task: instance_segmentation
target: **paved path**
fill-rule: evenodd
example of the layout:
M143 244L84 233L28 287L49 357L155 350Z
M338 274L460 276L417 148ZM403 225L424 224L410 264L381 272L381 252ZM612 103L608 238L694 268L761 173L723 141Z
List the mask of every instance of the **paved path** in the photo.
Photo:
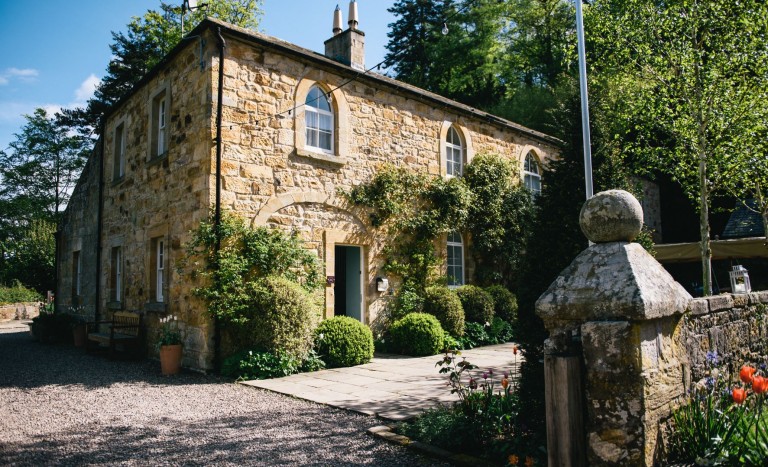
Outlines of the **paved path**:
M440 374L436 364L441 356L422 357L418 358L389 355L376 356L371 363L355 367L326 370L310 373L304 373L276 379L249 381L241 383L249 386L261 388L307 400L350 410L369 415L376 415L387 420L402 420L414 417L428 408L457 401L456 395L451 394L446 375ZM477 377L491 368L497 376L510 371L522 362L521 354L513 355L513 344L503 344L462 351L462 356L480 368L471 372Z

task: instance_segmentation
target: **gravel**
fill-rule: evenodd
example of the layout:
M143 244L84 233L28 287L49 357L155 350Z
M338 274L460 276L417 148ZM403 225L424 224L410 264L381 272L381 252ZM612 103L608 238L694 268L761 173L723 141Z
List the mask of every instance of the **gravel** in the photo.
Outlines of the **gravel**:
M163 378L157 361L130 362L109 360L101 356L88 355L72 347L45 345L33 341L25 328L0 325L0 465L373 465L444 465L433 459L422 457L402 447L389 444L365 434L367 428L382 424L381 420L256 389L237 385L216 377L192 373Z

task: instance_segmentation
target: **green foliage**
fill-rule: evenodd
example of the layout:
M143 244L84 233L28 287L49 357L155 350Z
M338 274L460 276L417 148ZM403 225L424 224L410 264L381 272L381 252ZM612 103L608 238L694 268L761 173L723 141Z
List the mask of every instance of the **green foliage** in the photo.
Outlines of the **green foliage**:
M177 322L174 317L168 317L164 319L159 330L157 342L157 348L168 345L177 345L183 343L183 338Z
M287 352L279 350L271 351L251 351L242 352L231 356L224 360L222 367L222 374L226 376L240 380L244 380L267 379L286 376L297 373L302 361L295 356Z
M425 290L423 302L423 311L433 315L437 318L444 330L452 336L459 337L464 334L465 317L461 302L456 294L450 288L443 286L432 286Z
M461 349L471 349L480 346L489 345L491 341L491 337L488 331L488 327L483 324L475 322L467 322L465 326L465 331L463 336L458 339Z
M439 322L435 316L425 313L412 313L394 322L390 329L390 333L393 347L403 354L414 356L419 356L434 355L438 353L442 350L444 332Z
M32 319L32 333L40 342L54 344L71 344L73 340L72 326L76 323L72 315L65 313L47 313L41 312L38 316Z
M317 325L320 314L319 306L307 291L297 284L283 277L270 276L253 282L246 283L244 292L247 298L243 301L244 309L232 324L237 324L234 333L242 347L253 346L270 351L284 351L299 358L305 356L312 346L312 334Z
M494 305L492 297L484 290L478 286L470 285L465 285L456 289L456 294L461 302L465 315L467 321L477 323L486 323L490 324L494 315Z
M71 124L100 131L99 123L108 109L116 103L181 41L181 9L179 4L161 2L159 9L149 10L143 15L131 18L124 31L112 32L113 41L109 46L113 57L108 64L105 75L85 108L65 109L62 113L63 119ZM260 7L264 0L206 0L206 7L188 12L185 19L185 33L187 34L206 16L214 17L241 27L257 30L262 12Z
M315 332L315 348L317 352L329 368L346 367L367 363L373 358L374 348L373 334L369 327L357 320L347 316L337 316L321 322Z
M385 273L403 278L404 287L420 295L427 286L437 282L436 272L440 263L439 256L435 249L434 239L464 224L471 204L471 194L459 178L446 179L415 173L406 169L388 166L379 171L369 183L359 185L345 195L353 204L367 209L371 225L376 228L383 228L393 240L384 250L386 262L384 268Z
M391 309L392 316L396 319L400 318L410 313L419 312L423 312L424 302L424 297L412 289L412 284L407 283L399 289L398 293Z
M90 140L74 133L56 119L49 117L45 109L37 108L33 114L25 116L26 122L6 151L0 151L0 252L0 283L7 283L16 280L43 293L54 288L54 234L61 210L66 206L82 169L85 164L90 146Z
M503 284L509 286L516 284L520 276L522 261L535 212L532 196L528 190L520 185L518 171L509 160L493 154L480 154L467 165L463 179L473 196L473 200L467 220L467 228L472 237L472 252L476 265L475 279L481 284Z
M321 268L317 256L306 250L297 236L289 236L276 229L259 228L251 229L241 219L230 213L223 213L220 227L221 245L217 258L216 251L216 229L212 222L203 221L192 234L192 238L186 246L188 255L180 263L180 271L186 270L192 277L201 276L205 284L194 289L194 293L207 301L209 311L232 335L238 348L245 349L256 347L268 351L282 350L298 357L306 355L312 345L312 333L320 317L318 298L312 294L320 287Z
M27 302L37 302L42 300L42 296L37 292L23 286L19 281L15 281L12 286L0 286L0 305Z
M494 308L494 316L514 324L517 320L518 305L516 296L506 288L500 285L493 285L484 289L492 297Z
M768 4L761 0L746 0L738 2L692 2L679 0L667 2L649 2L641 0L600 0L593 4L586 19L594 44L596 70L594 83L606 97L599 111L604 113L611 128L603 145L613 145L632 162L636 170L657 171L669 175L697 205L700 216L702 271L705 295L711 293L709 214L712 199L722 195L761 199L763 213L768 211L768 200L764 199L768 164L762 156L768 147L765 136L768 132L768 54L766 49Z

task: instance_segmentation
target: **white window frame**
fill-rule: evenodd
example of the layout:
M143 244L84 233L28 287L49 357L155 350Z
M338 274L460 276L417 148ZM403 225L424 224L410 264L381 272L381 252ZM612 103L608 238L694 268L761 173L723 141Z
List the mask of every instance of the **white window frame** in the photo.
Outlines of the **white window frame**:
M466 150L464 142L458 130L454 126L450 126L446 135L445 144L446 176L450 177L461 176L463 172L464 161Z
M82 255L80 251L76 251L76 264L75 287L75 292L77 296L81 296L81 287L82 265Z
M157 122L157 145L156 149L158 157L162 156L165 152L166 131L167 115L167 100L165 95L162 95L158 101Z
M118 180L124 176L125 172L125 153L126 145L125 122L120 122L115 126L114 135L114 156L113 161L114 165L113 172L113 179Z
M451 288L456 288L465 284L464 246L462 237L460 232L455 230L447 234L446 255L448 287ZM458 278L450 272L452 268L460 268L460 277ZM455 261L457 255L453 255L450 253L458 251L458 262ZM458 237L458 241L456 241L455 237Z
M335 117L332 105L328 98L328 94L323 91L319 86L314 85L309 89L305 103L304 109L305 129L305 143L307 148L327 154L334 154L335 124ZM320 135L324 133L329 133L330 147L322 147ZM329 130L321 129L320 124L322 117L327 117L331 121ZM316 104L320 98L327 104L331 111L319 108ZM318 125L312 127L309 120L314 117ZM317 139L317 145L313 145L311 135L314 135ZM313 90L317 90L319 96L312 98Z
M166 83L158 87L152 94L148 102L149 114L148 160L163 158L167 153L170 139L169 134L170 127L169 123L171 104L170 86Z
M122 247L118 246L113 248L113 252L112 259L113 263L112 267L115 268L114 284L113 284L115 292L114 295L114 302L121 302L122 300Z
M158 238L156 244L156 263L155 267L156 277L156 285L155 283L156 291L155 296L156 302L164 302L163 281L164 283L164 263L166 251L165 250L165 243L163 238Z
M532 193L534 197L538 196L541 192L541 166L537 158L531 150L526 155L524 162L524 186Z

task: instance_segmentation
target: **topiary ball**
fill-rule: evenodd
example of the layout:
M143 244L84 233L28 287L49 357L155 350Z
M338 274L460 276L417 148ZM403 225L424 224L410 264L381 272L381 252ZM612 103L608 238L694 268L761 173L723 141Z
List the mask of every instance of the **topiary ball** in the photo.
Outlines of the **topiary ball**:
M487 323L491 323L494 315L494 309L493 300L490 295L481 288L473 285L465 285L456 289L456 293L461 301L465 315L466 321L478 323L482 324Z
M444 330L454 337L461 337L464 333L465 316L462 304L455 292L447 287L433 286L425 289L423 306L424 312L434 315L437 318Z
M518 305L516 296L502 285L493 285L484 289L491 297L493 301L495 316L500 318L508 322L513 323L517 321L517 317Z
M370 328L354 318L343 316L337 316L321 322L315 332L315 349L325 363L328 368L348 367L367 363L372 359L374 351L374 341L372 332Z
M394 323L390 329L390 333L394 347L404 354L414 356L423 356L434 355L442 351L444 332L439 322L435 316L427 313L411 313Z

